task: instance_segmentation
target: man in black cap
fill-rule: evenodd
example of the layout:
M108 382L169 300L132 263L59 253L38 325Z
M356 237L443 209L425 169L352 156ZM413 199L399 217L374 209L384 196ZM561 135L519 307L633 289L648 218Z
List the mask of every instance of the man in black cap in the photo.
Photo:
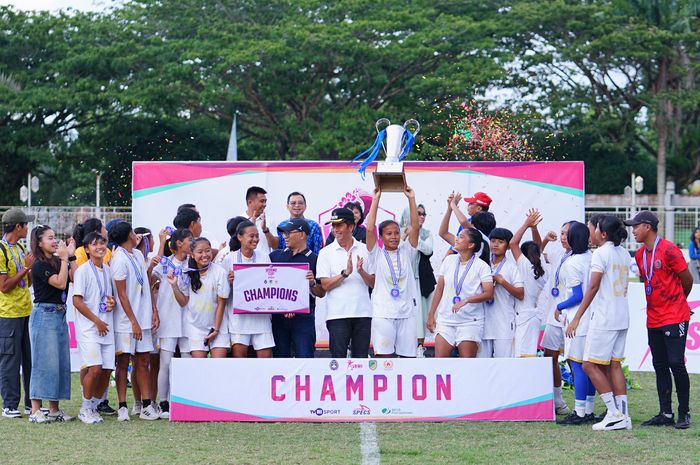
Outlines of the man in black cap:
M31 352L28 326L32 305L29 287L31 283L31 268L35 257L20 244L19 240L27 237L28 223L34 220L34 215L26 215L21 209L10 209L2 215L3 238L0 242L0 340L0 391L3 401L2 417L18 418L22 415L18 408L21 392L20 385L20 367L21 365L25 395L25 414L31 411L29 388L31 373Z
M329 346L332 358L345 358L350 344L352 358L367 358L369 350L372 310L368 289L374 286L374 276L363 269L368 257L366 245L353 238L355 223L353 212L346 208L333 209L331 219L325 224L331 224L335 240L322 249L318 258L318 277L324 290L327 294L327 318L326 323L329 333Z
M632 218L624 222L626 226L632 226L635 240L643 245L634 256L644 282L647 305L647 335L657 382L657 389L660 405L660 411L658 415L641 424L645 426L673 425L678 429L686 429L690 427L689 401L690 382L685 363L685 349L690 317L690 312L687 298L692 289L693 280L681 251L673 242L660 238L657 233L658 219L651 211L641 211ZM678 420L674 423L671 398L672 390L671 373L675 381L678 401Z
M285 241L286 247L282 250L275 250L270 253L270 259L272 263L308 263L310 268L307 274L310 288L310 314L298 314L272 315L272 330L275 343L273 350L273 358L289 358L293 356L297 358L313 358L315 349L315 297L323 297L325 293L319 282L315 279L317 258L317 254L310 250L307 245L307 241L310 230L308 222L303 218L292 218L280 225L277 229Z

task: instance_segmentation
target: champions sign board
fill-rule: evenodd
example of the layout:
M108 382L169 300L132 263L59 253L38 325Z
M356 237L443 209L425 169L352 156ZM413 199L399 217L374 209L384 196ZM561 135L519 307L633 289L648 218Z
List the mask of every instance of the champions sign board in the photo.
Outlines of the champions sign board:
M306 278L306 274L309 269L308 263L299 263L297 264L234 264L233 269L234 274L233 291L233 313L237 314L254 313L263 313L267 314L280 313L309 313L309 282Z
M170 421L331 422L376 421L550 421L554 420L551 361L547 358L479 359L444 358L440 359L172 359ZM239 381L244 372L247 378L245 384Z

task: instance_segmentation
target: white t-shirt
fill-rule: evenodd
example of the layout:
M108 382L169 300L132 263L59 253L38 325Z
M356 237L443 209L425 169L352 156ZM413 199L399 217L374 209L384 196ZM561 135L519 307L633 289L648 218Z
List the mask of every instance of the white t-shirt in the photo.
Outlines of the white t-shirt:
M383 249L377 244L369 254L369 263L368 272L375 275L375 284L372 294L373 317L400 319L412 316L416 309L416 288L412 262L417 253L417 249L411 246L408 241L404 241L399 244L398 251L387 251L395 274L398 270L397 259L400 253L401 274L398 278L398 287L400 294L396 299L390 295L394 286L392 280L391 272Z
M565 278L565 284L564 300L569 299L573 294L572 289L581 284L584 295L588 287L592 254L590 250L584 253L572 255L568 260L567 272ZM587 311L583 316L576 331L576 336L585 336L588 332L591 311ZM578 304L563 311L567 326L577 313L579 306Z
M591 316L589 328L601 330L623 330L629 328L629 313L627 293L629 264L631 260L629 253L622 246L616 246L609 241L593 252L591 263L591 272L603 273L601 283L598 291L590 306Z
M532 264L524 254L521 254L517 261L517 268L523 280L524 290L524 296L523 300L516 300L516 325L521 325L528 321L534 317L540 317L541 311L537 308L537 304L540 294L544 288L548 277L545 269L545 274L536 279ZM541 257L541 261L544 269L544 257Z
M101 285L105 295L115 296L110 269L106 264L99 269L86 262L85 266L81 266L74 272L73 295L82 296L85 304L97 317L108 325L108 333L104 336L100 336L94 323L83 315L76 309L76 317L75 321L76 329L76 338L78 342L95 342L108 345L114 343L114 334L113 317L114 311L104 312L99 311L102 295L100 291Z
M484 303L471 303L464 306L456 313L452 313L453 299L457 295L454 281L455 267L459 267L458 272L458 281L470 262L461 263L459 254L453 254L446 257L443 261L438 272L438 276L442 276L444 280L443 294L436 311L438 323L451 326L457 326L484 320ZM458 296L463 300L469 297L482 294L483 290L482 283L493 283L490 266L475 255L471 267L467 273Z
M230 334L258 334L269 333L272 331L270 314L233 314L233 300L231 295L227 302L226 309L228 328ZM271 263L268 254L263 254L256 250L250 260L237 252L233 252L227 256L223 264L227 273L233 269L233 264Z
M510 339L514 337L515 327L515 304L516 300L502 285L495 285L494 290L494 300L493 304L485 304L485 310L484 339ZM511 258L504 257L505 263L500 263L496 266L492 266L492 274L496 275L496 271L507 281L515 287L523 288L523 281L516 265Z
M259 234L259 241L257 245L255 250L258 255L263 255L269 256L273 249L269 244L266 236L263 231L262 225L263 219L259 216L254 223L255 223L257 229ZM267 227L272 234L272 235L276 236L277 226L268 215L265 211L266 225ZM243 212L240 216L242 216L252 221L247 212Z
M167 279L167 273L163 274L163 267L159 264L154 267L151 274L160 281L157 297L157 305L160 323L157 333L159 337L178 338L183 336L182 324L183 316L186 311L186 307L182 307L176 300L173 288ZM187 297L190 293L189 281L186 276L178 276L178 287L182 293ZM171 255L170 259L176 267L187 266L187 262L181 262Z
M191 327L200 330L208 330L215 326L216 313L218 302L218 298L228 299L230 292L230 286L227 277L227 272L220 266L212 263L209 268L204 274L200 276L202 287L196 291L192 290L190 283L190 289L185 324L188 327L183 329L184 334L188 334L187 328ZM222 324L221 332L226 332Z
M152 304L145 260L141 252L134 247L132 255L122 248L118 248L113 254L111 265L112 276L115 281L125 281L127 297L136 318L142 330L149 330L152 325ZM114 312L115 332L132 333L132 327L117 294L116 299L117 303ZM141 284L137 275L141 278Z
M372 317L372 306L367 285L357 271L357 258L362 257L366 266L368 262L368 252L365 244L360 242L353 238L353 243L349 252L339 245L337 240L325 247L319 252L317 264L317 278L329 278L337 276L347 267L348 253L352 253L353 272L336 287L327 292L325 299L327 303L327 320L347 318Z

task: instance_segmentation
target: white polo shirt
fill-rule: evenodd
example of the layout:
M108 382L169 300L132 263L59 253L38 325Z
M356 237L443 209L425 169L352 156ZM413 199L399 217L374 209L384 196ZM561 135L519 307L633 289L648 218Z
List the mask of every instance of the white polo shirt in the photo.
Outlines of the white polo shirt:
M364 259L364 269L370 267L366 245L353 238L353 244L348 252L335 241L325 247L319 252L317 264L317 278L331 278L341 274L341 271L347 268L348 254L352 252L353 272L336 287L327 292L326 296L327 308L327 320L346 318L372 317L372 308L367 285L357 271L357 259L360 257Z
M599 330L623 330L629 328L629 311L627 294L628 280L627 276L631 258L628 252L621 246L615 246L612 242L608 241L594 251L591 260L591 272L603 273L599 289L590 306L591 317L589 328Z
M274 250L269 244L266 236L263 231L262 225L263 221L261 217L258 217L254 222L258 231L260 238L255 250L257 254L261 255L263 254L267 256ZM265 214L267 227L271 233L276 236L277 226L265 212ZM240 216L244 217L248 219L252 222L253 221L245 210Z

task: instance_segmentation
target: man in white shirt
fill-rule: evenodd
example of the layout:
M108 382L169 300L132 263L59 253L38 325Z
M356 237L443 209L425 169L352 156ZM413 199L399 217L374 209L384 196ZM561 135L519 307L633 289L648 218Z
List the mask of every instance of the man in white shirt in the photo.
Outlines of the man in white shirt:
M349 344L352 358L368 358L371 329L372 306L369 295L369 288L374 286L374 277L363 268L368 258L368 252L365 244L357 241L352 235L355 223L353 212L345 207L333 210L331 218L326 224L331 224L335 240L320 251L317 264L317 275L326 294L327 304L327 319L326 323L329 333L329 346L332 358L346 358Z
M255 250L258 253L265 254L267 257L271 251L277 249L278 245L278 238L275 234L271 233L270 229L276 230L276 226L266 218L265 210L267 203L266 190L257 186L251 186L246 193L246 203L247 207L246 211L242 216L248 219L256 225L259 233L260 239Z

